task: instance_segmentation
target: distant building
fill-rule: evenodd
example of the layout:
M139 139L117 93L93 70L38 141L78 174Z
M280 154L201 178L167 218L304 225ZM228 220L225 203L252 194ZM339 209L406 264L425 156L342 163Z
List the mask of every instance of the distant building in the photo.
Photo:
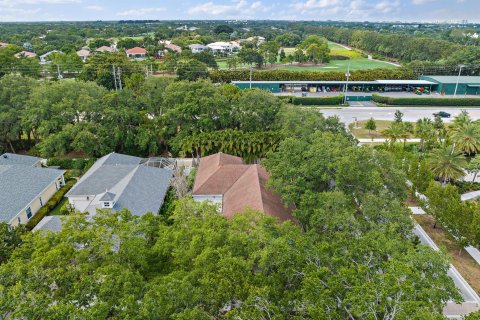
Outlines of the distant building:
M192 53L199 53L204 51L209 50L209 47L201 44L192 44L187 47L191 50Z
M192 194L195 201L207 201L218 206L219 210L226 217L232 217L234 214L242 212L249 208L261 211L268 215L277 217L279 221L294 220L291 214L292 209L285 207L279 195L266 188L266 183L269 176L268 172L262 166L255 164L249 165L244 163L242 158L221 153L217 153L200 159L200 163L197 171L196 178Z
M9 45L8 43L0 42L0 48L1 48L5 47Z
M126 208L136 215L142 215L148 212L158 213L163 203L164 198L169 187L173 173L174 163L166 159L144 159L115 153L111 153L99 159L69 191L66 195L72 208L78 211L95 214L97 209L109 209L116 211Z
M126 50L127 57L134 59L144 59L146 56L147 52L148 51L143 48L137 47L136 47Z
M15 55L16 58L23 58L21 57L30 58L34 58L38 56L35 53L27 51L22 51L16 54Z
M65 183L63 175L64 171L55 169L41 168L41 158L19 155L10 153L6 153L0 156L0 220L14 226L27 223Z
M171 50L175 52L180 53L182 52L182 48L180 46L170 43L169 44L165 44L165 48Z
M240 39L239 41L240 43L245 42L255 42L257 46L258 46L265 42L266 39L264 37L258 36L253 36L255 37L251 37L244 39Z
M94 51L97 53L112 53L116 51L114 47L104 46L102 46L98 48Z
M449 95L453 95L456 91L457 95L480 95L480 76L434 76L427 75L419 77L420 79L433 82L432 90L442 94Z
M82 47L82 49L76 52L79 57L81 58L83 62L86 62L90 54L90 50L84 49Z
M229 54L233 52L238 51L241 47L239 43L234 41L230 41L232 42L216 42L208 44L207 47L211 49L214 53L220 53Z

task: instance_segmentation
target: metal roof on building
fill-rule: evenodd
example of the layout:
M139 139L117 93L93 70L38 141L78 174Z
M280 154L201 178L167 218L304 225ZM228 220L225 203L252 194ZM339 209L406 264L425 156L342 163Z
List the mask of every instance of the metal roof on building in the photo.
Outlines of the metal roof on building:
M409 85L435 85L436 83L431 81L423 80L376 80L374 81L348 81L349 85ZM323 85L339 85L347 84L347 81L307 81L301 80L303 81L250 81L232 81L233 84L276 84L299 85L310 85L314 84Z
M480 76L459 76L461 77L455 76L444 76L424 75L426 76L422 76L422 78L427 78L437 82L438 83L456 84L458 82L457 81L462 84L480 84Z

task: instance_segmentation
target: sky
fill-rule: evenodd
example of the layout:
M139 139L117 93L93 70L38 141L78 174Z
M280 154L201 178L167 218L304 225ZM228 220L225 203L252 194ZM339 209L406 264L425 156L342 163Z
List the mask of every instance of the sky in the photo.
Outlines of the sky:
M480 0L322 0L209 0L205 1L185 0L106 0L102 1L88 0L0 0L0 21L65 21L147 19L170 20L200 20L211 19L216 20L247 19L292 20L334 20L357 21L408 21L435 22L468 20L472 22L480 22Z

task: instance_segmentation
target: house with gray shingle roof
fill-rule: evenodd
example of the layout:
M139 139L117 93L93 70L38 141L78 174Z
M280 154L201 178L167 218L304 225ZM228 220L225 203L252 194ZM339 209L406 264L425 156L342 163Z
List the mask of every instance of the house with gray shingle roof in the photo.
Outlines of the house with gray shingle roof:
M115 153L111 153L99 159L73 187L66 195L71 206L77 211L95 214L97 209L109 209L116 211L126 208L136 215L142 215L148 212L158 213L162 205L173 175L173 169L149 165L150 162L141 158Z
M39 158L8 153L0 155L0 221L6 222L13 226L27 223L38 211L64 184L64 171L55 169L41 168L41 159Z

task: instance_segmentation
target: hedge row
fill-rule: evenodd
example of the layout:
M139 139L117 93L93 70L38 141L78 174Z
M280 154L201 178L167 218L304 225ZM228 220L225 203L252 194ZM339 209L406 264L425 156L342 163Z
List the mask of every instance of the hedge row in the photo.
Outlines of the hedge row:
M65 194L69 191L76 182L77 181L73 179L67 181L64 186L57 191L49 200L44 206L40 208L38 212L30 219L26 225L27 230L32 230L42 219L58 205L63 198Z
M384 104L389 105L406 105L413 106L417 105L422 106L480 106L480 98L400 98L380 96L376 94L372 95L372 100L375 102Z
M341 81L345 80L345 73L343 72L300 71L276 70L257 70L252 73L252 80L257 81L286 81L290 80L299 81ZM415 75L412 71L405 69L369 69L367 70L360 70L352 71L350 79L352 81L369 81L390 79L393 80L403 80L414 79ZM218 70L216 71L211 71L209 74L210 79L214 82L248 81L250 78L250 70Z
M75 159L53 158L49 158L47 161L47 165L50 166L57 166L61 168L62 169L74 169L85 170L89 168L95 161L95 159Z
M289 103L296 105L338 105L342 104L344 100L344 96L342 95L338 95L340 96L324 97L301 97L289 96L285 96L279 97L283 100Z

